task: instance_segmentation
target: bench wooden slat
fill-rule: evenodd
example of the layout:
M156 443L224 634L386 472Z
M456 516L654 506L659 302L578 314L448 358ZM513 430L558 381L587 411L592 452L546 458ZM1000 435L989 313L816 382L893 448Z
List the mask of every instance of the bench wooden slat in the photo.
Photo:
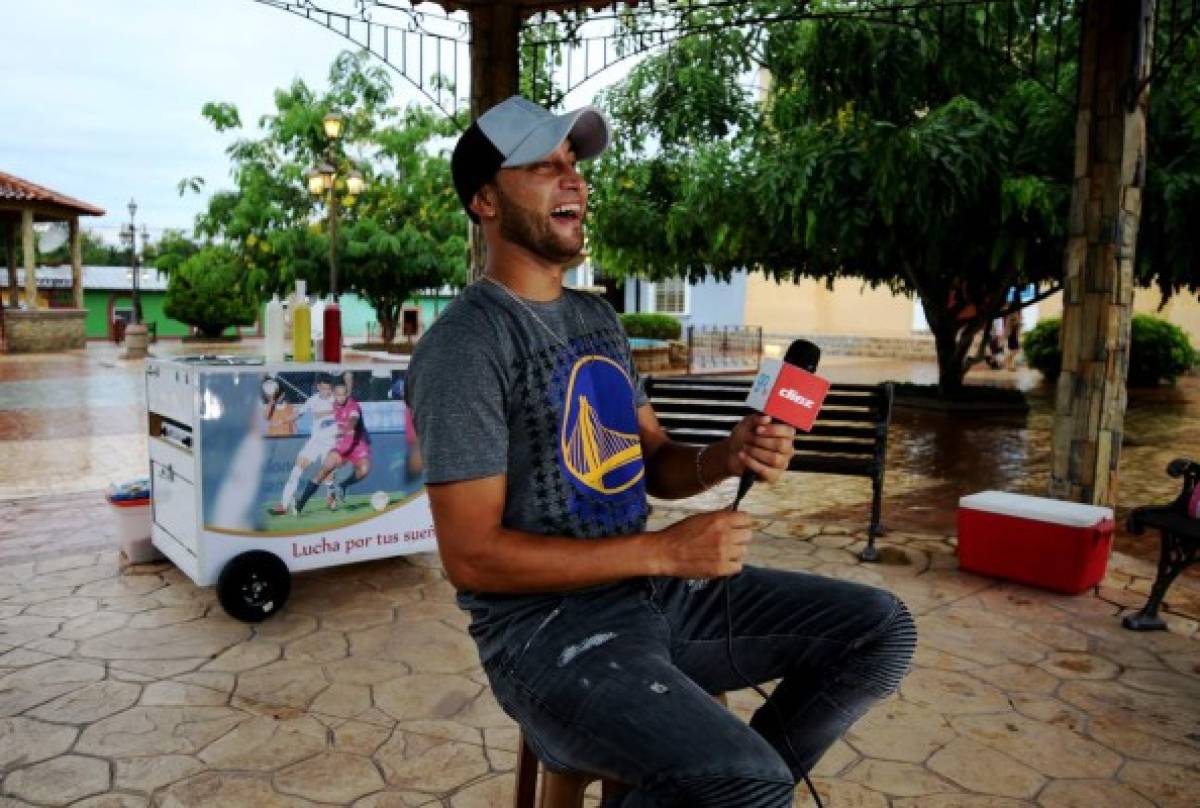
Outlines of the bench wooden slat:
M745 401L749 390L740 392L731 392L718 400L673 394L667 394L657 391L651 399L657 413L673 411L690 412L698 408L708 411L746 411ZM850 396L830 393L823 402L823 408L835 407L876 411L880 411L885 403L874 396Z
M702 424L718 425L713 428L727 428L749 413L748 408L726 414L721 413L715 414L707 412L686 413L682 412L660 413L656 404L652 401L656 413L661 424L670 432L672 426L688 426ZM816 423L863 424L875 424L876 418L864 417L864 412L842 409L822 409Z
M874 539L879 532L883 477L888 427L890 423L893 394L891 384L873 385L833 384L810 433L798 433L795 443L796 452L788 468L792 471L869 477L872 481L873 497L868 546L862 555L867 560L875 559ZM725 437L738 421L752 411L744 404L752 384L752 379L678 377L662 378L649 377L646 381L646 392L661 424L673 440L694 445L710 444Z
M754 381L748 378L738 379L727 378L723 379L707 379L695 377L649 377L647 381L652 382L655 389L665 392L679 389L708 390L739 390L748 391ZM880 385L836 383L832 387L839 392L880 394Z
M789 466L789 470L836 474L843 476L872 476L878 469L878 465L873 458L845 458L826 456L804 455L795 455Z
M866 455L874 457L875 453L875 446L873 442L869 443L847 440L826 440L809 438L805 436L798 436L794 443L797 452L827 453L827 454Z

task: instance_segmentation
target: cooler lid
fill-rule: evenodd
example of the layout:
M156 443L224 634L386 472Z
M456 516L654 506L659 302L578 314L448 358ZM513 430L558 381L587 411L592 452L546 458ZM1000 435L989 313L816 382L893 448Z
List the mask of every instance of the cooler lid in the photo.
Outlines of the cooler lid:
M1113 512L1111 508L998 491L985 491L960 498L958 507L1073 527L1092 527L1104 520L1113 518Z

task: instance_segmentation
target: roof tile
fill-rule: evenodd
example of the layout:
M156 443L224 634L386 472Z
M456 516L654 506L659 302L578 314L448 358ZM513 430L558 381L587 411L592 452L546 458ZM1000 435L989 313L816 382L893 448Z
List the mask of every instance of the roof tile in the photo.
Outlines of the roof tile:
M105 213L103 209L4 172L0 170L0 200L18 202L37 202L63 208L75 213L96 216L101 216Z

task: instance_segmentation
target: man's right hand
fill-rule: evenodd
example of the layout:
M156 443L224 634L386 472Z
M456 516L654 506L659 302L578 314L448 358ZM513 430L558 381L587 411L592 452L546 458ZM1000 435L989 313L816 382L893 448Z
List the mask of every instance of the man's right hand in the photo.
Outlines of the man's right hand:
M691 516L659 532L659 549L664 575L683 578L713 578L734 575L742 570L743 560L752 535L753 518L743 511L719 511Z

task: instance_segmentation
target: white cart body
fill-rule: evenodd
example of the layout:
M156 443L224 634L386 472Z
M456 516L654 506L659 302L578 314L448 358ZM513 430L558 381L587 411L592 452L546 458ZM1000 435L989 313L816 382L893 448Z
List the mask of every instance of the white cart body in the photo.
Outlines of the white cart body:
M437 549L432 518L416 458L410 418L406 417L402 392L404 370L388 364L263 363L246 357L181 357L147 360L146 374L153 519L152 542L198 585L213 585L228 560L249 550L266 550L278 556L292 572ZM315 394L317 378L341 378L351 373L351 393L361 406L370 438L371 472L353 487L355 496L337 510L327 508L323 486L300 516L270 514L299 453L309 446L314 426L305 427L305 414L295 420L295 434L269 434L287 428L286 423L272 423L268 415L288 406L299 412L306 398ZM303 474L297 495L320 461ZM272 388L285 391L270 408Z

